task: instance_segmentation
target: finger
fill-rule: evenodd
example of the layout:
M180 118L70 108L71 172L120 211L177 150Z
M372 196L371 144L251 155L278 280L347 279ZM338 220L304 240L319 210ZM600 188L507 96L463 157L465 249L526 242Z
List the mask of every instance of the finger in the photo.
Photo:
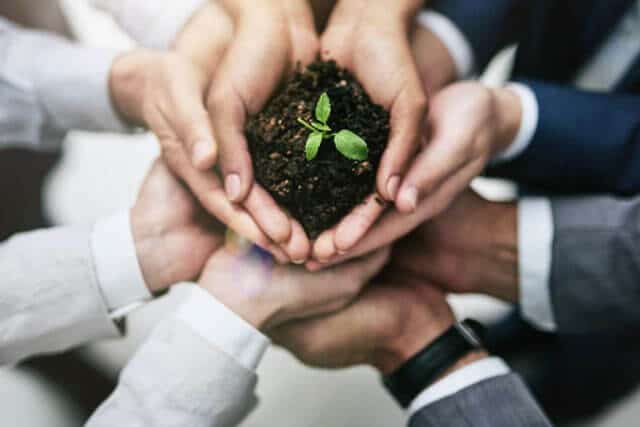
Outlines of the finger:
M332 229L324 232L317 238L313 245L312 252L312 257L317 261L322 262L326 261L338 253L334 242L335 240L334 235L336 231Z
M386 208L386 204L379 195L375 194L369 197L364 203L359 205L350 212L338 225L335 234L334 242L339 254L344 254L358 242L374 224L378 218L382 215Z
M432 141L422 150L413 163L400 187L396 202L397 209L403 213L411 213L416 209L421 199L429 195L448 178L453 175L470 160L470 153L465 148L467 144L460 141L466 141L472 137L458 131L454 131L435 135Z
M482 161L475 161L462 169L447 181L430 196L421 202L417 210L411 214L407 215L392 211L385 215L376 227L374 232L368 235L346 255L333 258L321 266L314 264L306 267L316 271L321 268L325 268L342 263L348 260L370 252L375 249L393 243L406 235L425 222L443 212L471 181L475 177L482 171L483 165Z
M258 226L244 209L229 202L226 198L218 176L212 171L199 171L195 169L189 160L185 149L176 140L165 140L160 143L163 148L163 156L169 168L181 178L191 190L200 203L207 211L240 235L273 254L279 262L287 262L288 258L284 252L274 244Z
M283 243L289 240L292 232L289 218L280 208L269 194L258 184L254 184L244 204L245 208L262 230L276 243Z
M377 189L389 201L396 200L397 193L401 182L405 174L407 166L420 147L420 138L422 126L422 122L426 116L427 106L427 101L420 84L417 75L412 83L404 87L392 103L390 110L390 127L391 131L388 145L382 157L377 175Z
M298 0L285 0L283 4L288 21L289 33L291 39L292 59L289 64L294 66L298 63L304 66L314 61L319 53L320 43L315 24L315 19L313 11L308 2L302 2Z
M259 112L279 83L286 69L289 49L284 18L279 16L256 16L252 13L236 22L237 32L211 88L208 105L213 122L215 136L219 145L220 165L224 178L226 194L230 201L238 203L246 199L253 183L253 169L244 130L247 115Z
M303 264L309 257L311 250L311 244L302 226L295 219L290 219L292 231L289 241L282 245L282 249L290 258L294 264Z

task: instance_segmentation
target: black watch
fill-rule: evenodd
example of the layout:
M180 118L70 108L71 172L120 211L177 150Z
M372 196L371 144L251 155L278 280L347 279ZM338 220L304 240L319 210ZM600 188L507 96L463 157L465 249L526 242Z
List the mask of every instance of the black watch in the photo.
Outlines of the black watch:
M455 324L391 374L383 378L383 382L388 391L392 394L401 406L405 408L427 387L433 383L438 377L462 358L472 351L484 348L483 341L485 333L485 329L483 325L473 319L468 319Z

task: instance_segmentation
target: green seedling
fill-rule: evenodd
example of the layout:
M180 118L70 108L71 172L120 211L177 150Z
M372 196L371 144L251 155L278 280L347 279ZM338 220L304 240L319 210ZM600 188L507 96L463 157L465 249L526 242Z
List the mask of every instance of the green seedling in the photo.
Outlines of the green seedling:
M312 132L307 139L305 147L305 156L308 161L313 160L317 155L322 142L326 139L333 138L337 150L345 157L351 160L362 161L368 159L368 147L365 141L355 133L347 129L341 130L335 134L329 126L328 121L331 115L331 101L326 91L320 97L316 105L315 112L315 118L310 123L298 117L297 122Z

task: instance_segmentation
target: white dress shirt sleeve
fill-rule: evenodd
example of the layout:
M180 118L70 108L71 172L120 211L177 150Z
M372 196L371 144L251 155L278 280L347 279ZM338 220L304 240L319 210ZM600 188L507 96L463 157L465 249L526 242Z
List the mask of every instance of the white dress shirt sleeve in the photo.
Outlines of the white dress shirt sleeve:
M97 279L107 307L114 318L120 317L133 308L152 298L151 294L145 282L138 260L130 222L130 215L128 211L124 211L113 216L98 221L94 226L91 237L91 248L95 266Z
M247 322L214 298L213 296L198 286L194 286L189 296L176 312L176 318L190 326L192 330L213 345L220 349L246 369L254 372L271 342L268 338Z
M408 408L408 413L409 417L415 414L425 407L437 401L453 395L484 380L508 374L511 371L501 358L494 357L490 357L474 362L456 371L430 386L426 389L414 399Z
M492 163L496 164L509 161L518 157L529 145L535 135L538 126L539 118L539 105L536 97L532 90L525 85L518 83L512 83L506 86L513 91L520 99L522 111L521 124L514 140L507 149L497 155L492 159Z
M458 78L463 79L471 77L474 71L475 65L475 61L473 51L469 42L459 28L447 17L439 13L432 11L426 10L419 13L417 20L418 24L431 31L447 48L451 56L456 67Z
M258 400L254 392L258 377L253 368L257 365L268 343L268 339L218 303L211 295L200 289L193 289L189 298L181 305L176 313L160 323L121 373L117 388L92 416L86 425L90 427L111 427L115 425L168 425L198 427L236 427L256 405Z
M545 198L522 198L518 204L518 246L519 258L520 306L523 317L534 326L542 330L551 332L557 329L551 303L550 278L554 229L553 224L553 216L550 201Z
M66 132L72 129L95 131L124 131L128 129L118 116L113 107L109 87L109 75L112 64L119 52L80 46L57 36L41 32L21 29L0 17L0 147L24 147L46 150L58 148Z
M139 44L148 48L165 49L169 48L181 30L200 7L205 4L208 0L183 0L179 1L171 0L138 1L128 0L91 0L95 6L111 15L122 28L127 33Z

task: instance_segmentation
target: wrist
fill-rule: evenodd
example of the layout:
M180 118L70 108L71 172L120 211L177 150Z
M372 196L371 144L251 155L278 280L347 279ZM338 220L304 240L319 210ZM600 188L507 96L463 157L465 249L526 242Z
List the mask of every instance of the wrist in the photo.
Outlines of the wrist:
M516 92L507 87L490 89L494 99L496 115L496 136L492 150L492 157L507 150L515 140L519 132L522 123L523 109L520 98Z
M434 382L435 383L443 379L457 371L475 362L488 358L490 356L486 350L477 350L473 351L459 359L457 362L444 372L441 376L437 378Z
M486 294L508 302L518 302L518 284L519 280L518 261L518 221L517 206L516 202L505 203L491 202L487 210L487 222L490 239L490 248L488 252L493 257L496 268L489 268L490 275L483 280L481 285L475 292Z
M145 215L134 207L130 212L131 229L137 258L144 281L147 287L152 294L162 292L174 283L162 277L162 270L154 267L160 265L166 265L169 260L161 260L157 252L160 246L152 234L151 230L154 227L149 227L144 220Z
M380 348L376 353L372 365L384 375L388 375L395 371L428 345L450 328L454 324L455 320L452 315L451 318L432 321L430 324L418 329L410 328L402 328L398 334L398 329L394 330L395 333L384 340Z
M449 84L457 80L458 74L458 69L449 49L437 35L432 31L419 25L414 34L413 45L413 51L419 73L426 89L429 94L436 93Z
M142 111L142 96L146 83L149 64L156 55L150 51L140 50L136 50L124 54L118 57L114 62L110 71L109 78L109 89L115 108L123 119L132 124L141 125L144 121Z

